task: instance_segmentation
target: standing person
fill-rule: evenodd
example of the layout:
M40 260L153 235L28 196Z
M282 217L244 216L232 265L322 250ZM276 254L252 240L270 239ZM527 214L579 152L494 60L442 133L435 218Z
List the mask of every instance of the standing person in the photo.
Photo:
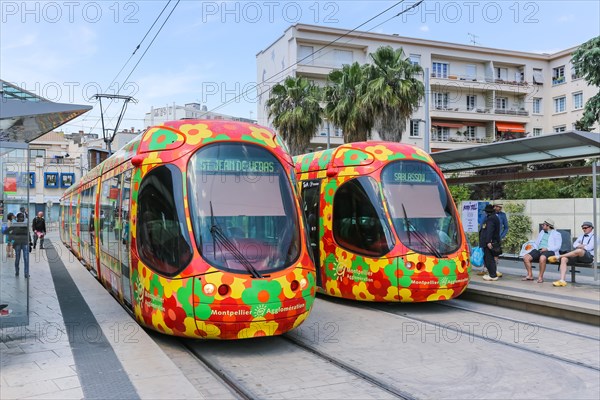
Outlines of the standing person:
M483 279L487 281L494 281L498 280L495 257L492 252L492 243L500 241L500 221L494 210L494 206L488 204L485 208L486 218L482 224L479 233L479 246L484 250L484 263L485 267L488 271L488 274L484 275Z
M531 263L539 261L539 266L540 270L537 282L542 283L548 257L554 256L558 256L562 243L562 238L559 232L554 229L554 221L548 217L542 224L542 230L540 231L536 240L536 248L527 254L524 255L523 260L527 273L527 275L521 279L527 281L533 281L533 276Z
M19 276L19 265L22 251L23 254L25 278L29 278L29 248L31 241L29 235L29 230L28 225L25 221L25 213L19 212L16 217L16 222L14 222L8 230L9 239L13 240L13 246L15 250L15 276Z
M16 255L14 255L14 250L12 240L7 237L7 243L6 248L7 258L12 258ZM12 212L7 215L7 228L6 232L8 233L8 228L12 227L13 220L15 219L15 215Z
M44 213L40 211L37 216L33 219L32 224L32 229L34 233L33 238L33 247L35 250L37 243L39 237L40 240L40 249L44 249L43 242L44 244L44 238L46 234L46 227L44 217Z
M502 211L504 205L500 203L495 203L494 208L495 212L499 219L500 223L500 241L503 241L507 235L509 229L508 220L505 212ZM498 261L499 257L497 255L495 258L497 269L497 276L502 277L502 273L498 271Z
M547 261L554 262L560 261L560 280L553 282L553 286L561 287L568 286L565 280L569 258L574 258L577 262L588 263L592 263L594 259L594 233L593 231L594 227L592 223L586 220L581 226L584 233L577 238L573 244L574 250L565 254L549 257Z

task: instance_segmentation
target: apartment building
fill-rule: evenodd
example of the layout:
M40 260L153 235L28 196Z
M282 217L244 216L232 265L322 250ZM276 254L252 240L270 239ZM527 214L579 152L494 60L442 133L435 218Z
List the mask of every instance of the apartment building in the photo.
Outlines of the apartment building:
M230 120L255 123L255 120L240 117L236 117L229 115L217 113L208 110L206 105L201 105L198 103L188 103L182 106L174 103L164 107L152 107L151 111L145 114L144 122L144 126L148 127L162 124L167 121L186 119L207 119Z
M288 76L304 76L321 85L325 85L328 72L354 62L362 64L370 61L369 54L382 46L401 47L413 63L421 65L428 74L429 94L430 150L435 151L459 148L476 144L573 130L576 121L582 117L585 101L597 93L597 88L588 86L569 62L576 47L553 54L540 54L490 48L358 31L350 32L340 29L302 24L296 24L287 29L279 39L257 54L257 82L262 83L258 97L258 124L270 125L265 104L269 94L268 89ZM426 105L424 99L407 125L402 141L425 148ZM342 132L326 121L313 140L310 150L325 146L328 140L333 147L343 143ZM343 38L324 48L322 47L343 36ZM373 139L379 138L375 131Z

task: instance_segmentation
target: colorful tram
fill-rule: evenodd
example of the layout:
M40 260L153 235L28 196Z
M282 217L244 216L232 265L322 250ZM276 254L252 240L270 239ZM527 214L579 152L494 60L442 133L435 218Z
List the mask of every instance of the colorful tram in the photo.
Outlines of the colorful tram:
M61 200L61 239L102 284L142 325L170 335L198 338L235 339L282 334L298 326L309 314L316 292L314 263L311 257L296 185L293 162L279 138L270 130L253 124L212 120L181 120L150 128L111 157L93 169L76 184L67 190Z
M309 239L317 269L317 285L322 293L333 296L364 301L387 302L421 302L443 300L457 297L465 290L469 281L470 263L468 246L457 211L442 174L430 156L419 148L398 143L378 142L347 143L336 148L294 157L309 233Z

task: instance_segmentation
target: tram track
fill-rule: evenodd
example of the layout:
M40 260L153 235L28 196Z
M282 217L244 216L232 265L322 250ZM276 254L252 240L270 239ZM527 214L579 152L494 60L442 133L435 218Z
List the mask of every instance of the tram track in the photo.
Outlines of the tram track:
M560 355L555 352L543 351L528 345L521 344L522 342L529 344L526 340L516 340L514 343L506 340L497 340L482 333L476 333L473 328L465 330L457 323L449 323L444 325L441 329L453 332L460 336L464 334L477 339L495 343L495 344L527 352L542 357L598 372L600 372L600 364L587 363ZM597 348L600 341L600 339L589 336L555 328L553 328L499 315L472 310L462 307L452 306L445 304L436 304L436 306L441 306L453 308L462 311L486 316L493 319L492 324L497 320L509 321L516 325L520 324L531 329L529 336L533 337L539 330L543 330L577 337L581 339L593 342L589 348ZM439 320L434 320L408 315L400 310L390 310L386 309L386 305L367 305L361 304L361 307L378 311L400 318L422 324L426 324L439 330L441 325Z
M352 374L401 399L412 400L418 398L405 391L400 390L379 380L370 374L364 371L362 371L353 367L348 363L326 354L311 346L310 346L298 339L293 337L293 333L289 333L282 336L282 338L308 352L327 361Z
M295 337L292 332L285 335L264 339L277 348L277 353L283 354L290 353L288 346L292 346L311 356L314 366L314 370L322 371L317 365L324 362L340 370L345 374L368 384L370 394L375 393L375 398L389 398L385 396L378 396L373 389L378 389L388 394L390 398L395 398L409 400L415 400L417 397L382 380L365 371L355 368L349 363L341 360L305 343L302 339ZM256 390L259 385L252 386L241 383L245 379L240 379L239 366L234 362L227 364L214 355L205 355L202 350L208 352L205 344L199 345L199 342L183 339L178 342L185 348L190 356L205 368L225 387L237 398L242 399L271 398L278 398L279 396L273 396L266 384L260 386L260 390ZM299 399L306 397L302 391L302 387L296 390ZM350 386L357 386L351 379L346 379L346 383ZM272 370L267 364L267 370Z

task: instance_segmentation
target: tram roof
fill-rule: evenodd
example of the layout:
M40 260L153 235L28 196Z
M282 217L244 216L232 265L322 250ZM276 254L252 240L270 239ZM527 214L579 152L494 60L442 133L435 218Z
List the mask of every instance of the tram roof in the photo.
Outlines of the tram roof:
M0 100L2 104L0 108L0 142L7 142L28 143L46 133L51 131L93 108L91 106L72 104L56 103L36 95L10 83L0 80Z
M579 131L566 132L527 138L517 139L453 150L447 150L429 154L444 173L458 172L467 170L486 169L534 163L555 162L570 160L600 157L600 134L596 133Z

